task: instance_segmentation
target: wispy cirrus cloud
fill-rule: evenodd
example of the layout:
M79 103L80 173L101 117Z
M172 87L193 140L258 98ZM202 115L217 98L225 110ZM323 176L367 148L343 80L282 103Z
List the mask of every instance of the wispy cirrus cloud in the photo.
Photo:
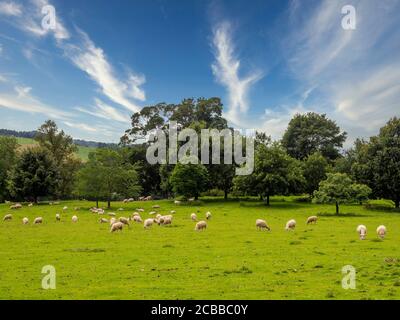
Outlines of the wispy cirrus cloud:
M0 15L11 16L21 16L22 12L22 10L21 5L15 2L9 1L4 1L0 2Z
M37 113L41 114L57 119L63 119L68 118L72 116L69 112L62 111L41 101L36 97L31 94L32 88L18 85L13 88L13 92L0 93L0 107L9 109L19 111L30 113Z
M140 111L140 106L133 100L143 101L146 99L145 92L141 87L145 82L145 76L135 74L130 71L124 80L117 76L114 68L108 60L104 51L99 47L97 47L87 34L78 29L78 33L81 43L79 46L75 44L67 44L63 47L65 51L65 55L72 61L74 65L87 74L100 88L102 93L113 102L124 107L133 112Z
M64 121L63 123L69 127L78 129L89 132L97 132L98 130L98 128L88 125L84 123L78 123L74 122Z
M306 96L305 101L300 94L298 98L302 106L299 110L299 102L294 102L290 108L286 106L274 108L275 112L267 113L263 126L267 130L271 124L280 123L282 135L286 127L280 119L286 114L292 114L297 111L302 112L311 110L326 113L349 133L348 147L356 137L374 134L392 116L399 115L400 105L400 66L397 54L400 50L400 21L394 13L400 11L400 2L391 0L373 1L350 1L356 10L357 25L355 30L344 30L341 26L342 13L341 8L349 2L324 0L311 7L309 3L293 0L286 13L289 23L281 38L282 55L289 70L305 93L308 88L313 88ZM307 99L311 95L313 99Z
M226 88L228 95L228 110L225 115L231 122L237 125L241 122L249 107L248 98L248 94L251 86L261 79L264 75L258 70L254 71L245 77L241 77L239 73L240 67L240 60L235 57L235 50L231 33L231 27L228 22L224 22L217 25L214 30L213 39L213 45L215 57L215 61L212 65L212 71L217 81Z
M97 117L109 120L113 120L121 122L129 122L129 118L130 119L128 114L124 114L122 113L114 107L111 106L105 103L99 99L95 97L95 106L89 109L80 107L78 107L74 108L78 111Z

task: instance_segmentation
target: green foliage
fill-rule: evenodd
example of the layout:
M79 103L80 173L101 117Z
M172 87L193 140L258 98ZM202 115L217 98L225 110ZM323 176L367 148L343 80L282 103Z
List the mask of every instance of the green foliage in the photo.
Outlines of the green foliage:
M8 176L11 169L15 162L16 158L16 152L18 144L16 138L12 137L0 137L0 196L0 202L4 201L7 196L8 196L7 183Z
M346 139L347 134L341 131L335 122L327 118L325 114L319 114L311 112L306 114L298 114L290 121L287 129L282 139L282 144L286 149L289 155L297 159L301 160L316 152L320 152L327 159L333 160L339 157L339 149L342 148L343 144Z
M81 161L73 154L79 150L73 142L72 137L65 134L63 130L59 131L55 121L47 120L38 130L35 139L41 147L49 152L52 156L58 169L59 178L59 182L56 188L56 193L58 197L68 197L72 192L74 184L75 175L81 165Z
M371 192L370 188L366 185L354 184L348 175L339 173L327 173L327 179L319 183L319 189L314 192L314 203L334 203L336 206L336 214L339 214L339 205L343 203L347 203L353 201L360 201L366 200Z
M263 144L259 144L255 152L255 166L254 171L251 175L243 176L238 176L234 178L235 189L254 194L258 195L262 198L267 197L267 204L269 204L269 197L278 194L286 194L290 192L294 193L300 191L305 181L301 169L300 163L296 160L290 157L282 147L278 143L274 143L269 146Z
M319 184L321 181L326 179L326 175L329 167L327 160L323 157L321 153L317 152L305 158L303 166L303 174L306 182L305 185L305 190L308 194L312 195L314 191L318 189Z
M170 179L170 183L172 187L173 192L179 195L185 196L187 198L193 197L197 200L201 192L205 191L207 187L209 179L207 169L201 164L186 164L178 163L174 168L171 175Z
M18 159L10 174L9 187L10 193L15 197L21 199L30 199L37 202L38 197L51 195L55 194L56 189L59 183L59 174L56 163L51 155L47 150L40 148L31 148L24 150Z
M137 168L129 163L126 153L122 150L117 151L104 148L96 149L96 152L89 154L89 159L83 168L79 171L78 176L77 193L81 196L93 198L97 200L104 197L108 202L108 206L110 206L110 202L114 194L118 194L127 197L137 197L142 189L138 184L138 179Z

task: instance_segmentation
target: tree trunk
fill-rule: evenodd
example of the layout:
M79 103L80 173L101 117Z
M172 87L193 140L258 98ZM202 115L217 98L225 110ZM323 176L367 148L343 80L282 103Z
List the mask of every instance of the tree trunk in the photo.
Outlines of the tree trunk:
M96 208L100 207L99 206L99 203L97 198L96 200Z
M198 194L195 195L195 199L197 202L198 198Z
M228 198L228 190L224 190L224 199L227 200Z
M395 208L399 208L400 206L400 198L398 197L395 201Z
M336 215L339 215L339 204L336 200Z
M109 197L107 200L107 205L109 210L111 206L111 201Z
M264 195L260 194L260 201L261 201L265 200L263 198L263 196Z
M270 196L271 195L267 194L267 206L270 206Z

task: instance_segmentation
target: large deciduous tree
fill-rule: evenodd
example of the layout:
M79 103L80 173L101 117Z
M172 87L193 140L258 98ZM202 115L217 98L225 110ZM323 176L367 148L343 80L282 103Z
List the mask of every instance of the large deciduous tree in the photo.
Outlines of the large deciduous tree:
M308 194L312 197L313 192L318 189L319 184L321 181L326 179L326 175L329 167L328 161L323 157L321 153L317 152L306 158L303 164L303 173L305 180L305 189Z
M346 139L347 134L341 131L337 124L333 121L327 118L325 114L319 114L311 112L306 114L298 114L293 117L289 123L288 127L282 139L282 144L285 148L290 156L301 160L314 153L319 151L326 159L333 160L339 157L339 151Z
M56 191L57 197L68 197L72 192L74 184L75 175L81 164L81 162L74 153L77 151L77 147L73 142L72 137L59 130L55 122L51 120L47 120L38 130L35 139L43 149L47 149L54 159L59 172L59 177L60 177Z
M291 158L281 146L281 145L275 142L270 145L258 144L255 154L255 166L254 171L251 175L243 176L238 176L234 178L235 189L250 194L257 194L261 198L266 200L266 204L270 205L270 196L278 194L287 194L290 192L295 193L301 189L305 183L300 164L296 159Z
M200 164L191 164L193 163L186 164L178 163L174 168L170 177L170 183L172 187L173 192L178 195L184 196L186 198L194 197L197 200L201 192L206 190L209 181L208 174L207 170L204 165Z
M28 199L32 200L36 203L38 201L38 197L43 197L55 194L55 192L59 182L59 173L54 158L50 155L48 151L42 148L30 148L23 151L17 161L10 175L9 186L9 190L14 197L22 199Z
M9 195L7 187L7 181L10 171L15 163L17 146L18 146L17 139L14 137L0 137L0 202L4 201Z

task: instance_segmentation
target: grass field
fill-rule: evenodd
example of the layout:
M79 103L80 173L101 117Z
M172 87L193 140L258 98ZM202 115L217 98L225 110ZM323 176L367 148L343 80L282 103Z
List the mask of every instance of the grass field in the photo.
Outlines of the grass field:
M88 159L88 154L96 149L92 147L78 146L77 156L82 160L85 161ZM24 138L18 137L16 138L21 147L21 148L25 148L36 145L38 143L37 142L30 138Z
M99 216L88 212L93 202L63 202L58 206L40 205L13 211L13 221L0 222L0 299L400 299L400 214L380 211L368 211L361 206L343 206L341 217L331 215L335 207L292 202L288 200L275 198L269 208L258 202L224 202L220 200L205 200L193 206L175 206L172 201L158 201L160 214L176 210L173 225L162 227L156 225L147 231L139 224L126 228L120 233L110 234L108 224L98 224ZM128 204L114 203L111 211L127 217L137 208L142 207L147 211L141 215L145 219L155 202L136 202ZM41 270L44 265L53 265L57 272L57 289L44 291L41 286L42 277ZM349 264L357 269L356 290L344 290L341 285L342 267ZM201 218L209 210L214 214L205 232L195 232L189 213L196 211ZM257 218L265 218L272 228L271 232L256 231L255 224ZM361 223L366 225L369 231L367 240L359 241L355 228ZM378 240L374 229L384 223L389 230L385 240ZM295 232L286 232L283 227L289 218L295 218L298 224ZM318 214L320 218L317 225L306 226L305 221L308 215ZM59 223L55 223L55 215L65 205L69 207ZM35 216L43 216L44 225L31 225ZM12 212L4 203L0 208L1 215ZM21 220L26 215L30 220L30 225L22 225ZM76 213L80 222L73 224L70 217ZM77 206L82 207L78 212L72 209ZM117 211L120 206L126 210Z

